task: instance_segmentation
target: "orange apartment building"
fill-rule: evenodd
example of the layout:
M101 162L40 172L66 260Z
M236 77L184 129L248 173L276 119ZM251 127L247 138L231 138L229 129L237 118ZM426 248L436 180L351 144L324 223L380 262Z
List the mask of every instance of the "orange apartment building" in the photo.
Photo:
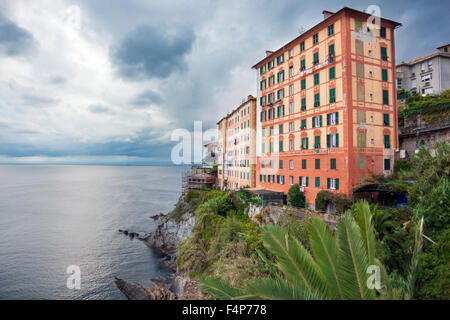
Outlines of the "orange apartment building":
M398 136L395 75L395 45L394 30L402 24L381 18L381 28L372 30L374 36L369 40L361 36L368 32L367 20L370 16L366 13L346 7L335 13L324 11L324 20L274 52L266 52L266 56L253 67L257 71L258 109L257 166L257 187L287 193L292 184L298 183L304 192L308 204L314 208L317 193L324 189L350 197L354 188L365 178L370 178L373 174L388 174L393 168L394 154L398 149Z
M233 190L237 190L243 187L254 187L256 183L256 129L257 117L256 98L250 95L242 103L242 104L222 119L217 123L219 132L218 147L218 186L222 189Z

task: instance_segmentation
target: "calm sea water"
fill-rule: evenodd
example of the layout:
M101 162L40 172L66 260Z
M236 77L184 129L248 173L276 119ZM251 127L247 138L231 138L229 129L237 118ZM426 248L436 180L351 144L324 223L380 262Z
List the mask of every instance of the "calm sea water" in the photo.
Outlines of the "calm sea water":
M0 166L0 299L124 299L123 295L116 289L111 280L113 276L149 285L149 278L167 275L169 271L154 261L161 257L138 240L132 240L119 233L118 229L149 232L156 227L149 217L172 209L180 194L181 169L172 167L73 166L36 166L32 165L14 166ZM81 290L71 290L66 287L67 278L66 267L77 264L81 269Z

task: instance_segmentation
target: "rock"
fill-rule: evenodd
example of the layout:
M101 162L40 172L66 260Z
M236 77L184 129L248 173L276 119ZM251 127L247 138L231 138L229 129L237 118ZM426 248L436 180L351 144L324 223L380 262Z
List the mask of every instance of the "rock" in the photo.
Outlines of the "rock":
M130 300L176 300L176 297L174 293L164 287L156 286L153 288L147 288L139 284L140 283L130 282L114 277L113 282L122 293Z
M123 233L126 235L128 235L128 231L125 230Z

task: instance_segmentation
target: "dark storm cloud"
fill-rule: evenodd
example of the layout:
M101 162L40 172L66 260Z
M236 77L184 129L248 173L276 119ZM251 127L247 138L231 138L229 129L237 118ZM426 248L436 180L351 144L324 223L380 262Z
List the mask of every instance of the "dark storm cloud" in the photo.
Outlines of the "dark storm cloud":
M132 102L133 105L139 107L145 107L154 104L161 104L163 101L162 97L157 93L154 91L149 89L143 92L136 97Z
M89 110L93 113L100 114L104 114L113 113L113 111L110 107L100 104L89 105Z
M5 17L0 13L0 52L8 56L15 56L23 54L29 51L34 45L34 39L31 33L25 29L21 28L12 21Z
M191 51L195 36L192 30L186 29L180 29L173 32L169 32L163 27L158 27L147 25L140 25L124 37L117 46L111 49L113 62L116 64L121 75L127 78L137 80L141 79L162 78L166 78L176 71L182 71L186 69L185 56Z

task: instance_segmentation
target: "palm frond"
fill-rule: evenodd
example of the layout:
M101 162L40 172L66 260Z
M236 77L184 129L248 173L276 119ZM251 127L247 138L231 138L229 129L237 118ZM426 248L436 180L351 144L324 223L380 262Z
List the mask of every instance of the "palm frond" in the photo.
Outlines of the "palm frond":
M367 272L369 265L369 260L361 234L360 230L350 212L348 212L338 221L337 230L338 252L339 265L338 263L338 274L341 280L344 289L343 291L346 299L355 300L375 299L375 294L374 290L370 290L367 285Z
M356 222L360 229L361 236L366 248L370 264L374 264L375 256L375 237L374 228L372 222L372 215L370 206L368 202L364 200L365 201L360 201L355 204L353 210L355 217Z
M287 234L285 230L275 225L265 227L262 232L263 245L276 256L278 268L284 273L288 281L293 284L297 283L302 286L305 286L311 294L316 290L323 292L327 291L328 287L322 274L320 274L320 270L308 251L301 245L297 239Z
M210 277L208 278L200 279L200 283L199 288L204 291L210 295L215 297L221 300L232 300L236 299L240 296L242 296L242 292L238 289L233 287L225 281L221 279L217 278Z
M314 216L306 225L309 235L310 244L319 267L322 273L326 279L330 287L329 290L329 297L335 299L344 299L344 295L342 285L339 278L337 270L338 268L336 240L326 223Z

